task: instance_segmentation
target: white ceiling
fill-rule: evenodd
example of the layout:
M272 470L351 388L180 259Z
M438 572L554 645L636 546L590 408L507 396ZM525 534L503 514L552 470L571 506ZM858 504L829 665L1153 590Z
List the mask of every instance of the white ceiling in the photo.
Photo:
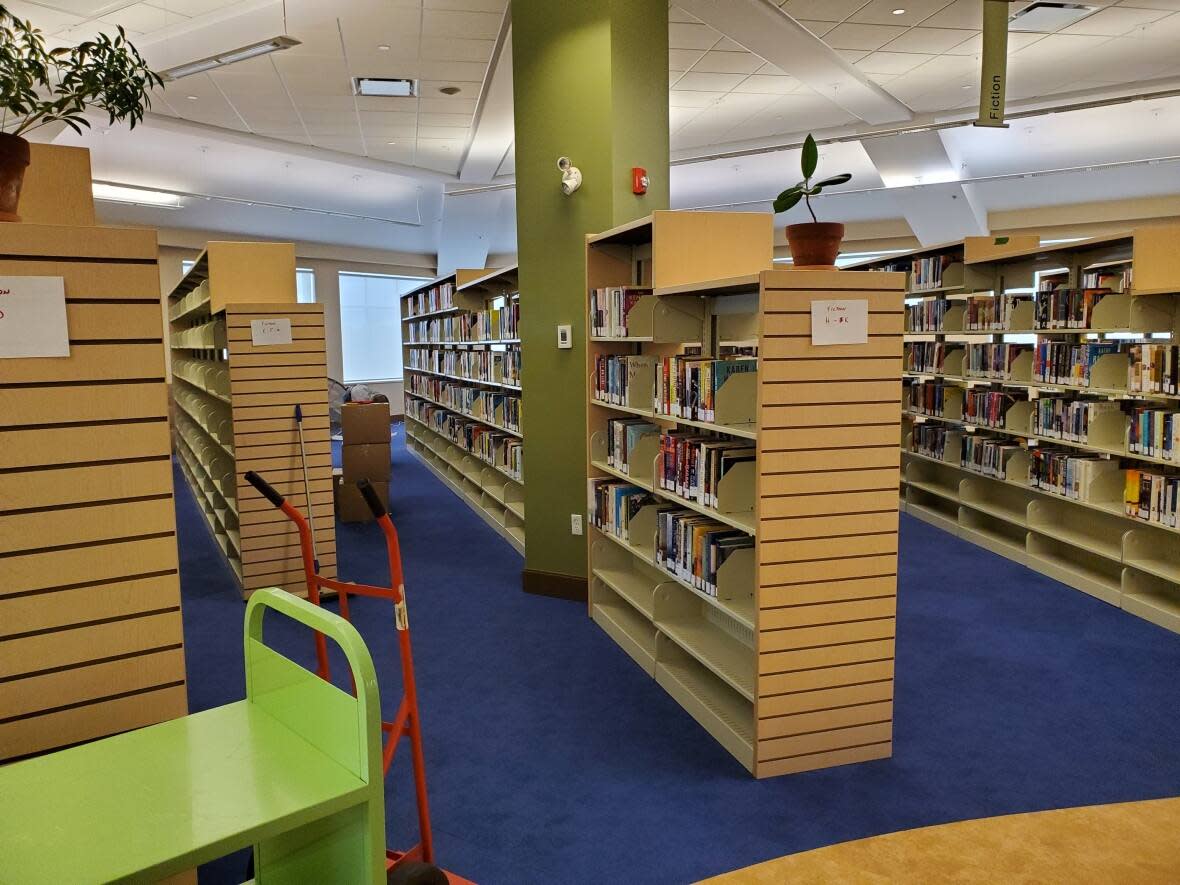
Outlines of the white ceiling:
M40 26L57 43L72 43L122 23L155 67L168 67L288 32L301 46L173 82L158 96L142 131L98 128L81 137L65 132L56 141L91 147L96 178L364 216L348 218L185 197L182 211L105 206L108 220L207 229L408 251L436 252L446 207L464 198L442 196L445 182L511 181L511 93L498 78L511 68L505 15L509 0L154 0L7 0L8 9ZM865 132L866 123L816 88L816 77L789 53L774 66L739 43L743 11L773 1L774 28L814 44L814 49L908 108L917 122L963 117L978 101L980 0L713 0L735 13L724 34L675 5L669 9L670 143L676 159L795 142L806 130L836 136ZM1011 32L1009 48L1009 103L1035 106L1180 84L1180 0L1086 0L1092 13L1055 33ZM963 176L1001 174L1180 153L1180 100L1021 120L1007 130L954 129L942 133L941 142ZM672 168L673 205L684 207L765 201L796 178L794 153L778 151ZM858 143L826 146L824 168L854 172L853 194L822 198L849 220L902 218L902 192L861 192L882 186L881 174ZM1066 190L1036 184L972 186L989 210L1118 194L1105 173L1073 181ZM352 76L407 76L420 80L420 97L384 99L353 96ZM515 250L512 212L493 214L485 239L492 253ZM1176 165L1127 176L1129 186L1147 180L1160 194L1180 191ZM454 97L438 92L443 85L461 89Z

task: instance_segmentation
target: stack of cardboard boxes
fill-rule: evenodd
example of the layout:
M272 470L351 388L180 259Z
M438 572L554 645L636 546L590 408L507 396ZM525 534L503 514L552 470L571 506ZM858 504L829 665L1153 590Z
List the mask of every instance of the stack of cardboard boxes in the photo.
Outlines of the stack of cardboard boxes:
M338 469L335 479L335 503L337 515L342 522L361 522L373 520L372 514L357 486L358 480L368 480L383 501L388 501L389 483L391 472L391 433L389 404L384 402L368 403L345 403L342 408L342 467Z

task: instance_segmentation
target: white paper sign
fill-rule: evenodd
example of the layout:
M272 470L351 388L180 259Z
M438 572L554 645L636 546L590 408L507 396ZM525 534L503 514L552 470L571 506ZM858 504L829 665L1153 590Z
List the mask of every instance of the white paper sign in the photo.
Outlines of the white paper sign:
M0 276L0 358L65 357L70 356L64 286L64 279L60 277L32 276Z
M867 343L868 311L868 300L829 300L827 301L812 301L811 306L812 345L833 345L862 344Z
M291 323L289 318L276 318L272 319L251 320L252 343L254 346L285 345L292 343Z

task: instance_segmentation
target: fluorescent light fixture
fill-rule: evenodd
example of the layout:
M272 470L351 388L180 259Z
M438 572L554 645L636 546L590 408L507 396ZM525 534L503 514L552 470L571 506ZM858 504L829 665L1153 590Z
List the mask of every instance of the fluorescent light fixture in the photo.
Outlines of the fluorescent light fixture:
M354 94L366 96L391 97L414 97L417 93L417 83L414 79L357 77L353 79L354 87Z
M224 66L300 45L300 41L287 35L280 35L273 38L172 67L160 72L165 81L171 81L196 74L206 72Z
M99 183L92 183L92 191L95 199L104 201L124 203L170 209L182 209L180 197L174 194L140 187Z

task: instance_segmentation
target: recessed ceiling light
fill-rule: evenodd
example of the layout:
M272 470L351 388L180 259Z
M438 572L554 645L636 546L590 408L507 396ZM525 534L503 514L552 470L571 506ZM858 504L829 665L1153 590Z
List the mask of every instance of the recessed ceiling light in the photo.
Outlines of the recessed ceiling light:
M353 81L355 94L365 96L394 97L414 97L417 93L417 84L415 80L406 78L382 78L356 77Z
M178 195L142 187L126 185L119 185L102 182L93 182L92 189L94 198L103 201L124 203L170 209L178 209L182 208Z
M186 98L190 101L196 101L198 100L198 96L194 95L187 95Z
M457 94L462 90L458 87L454 86L447 86L439 88L439 91L446 95L453 95Z
M380 51L390 51L391 47L387 44L381 44L376 47Z
M905 14L906 10L905 8L896 8L892 10L892 15L900 15Z

